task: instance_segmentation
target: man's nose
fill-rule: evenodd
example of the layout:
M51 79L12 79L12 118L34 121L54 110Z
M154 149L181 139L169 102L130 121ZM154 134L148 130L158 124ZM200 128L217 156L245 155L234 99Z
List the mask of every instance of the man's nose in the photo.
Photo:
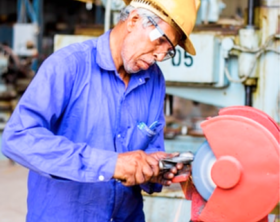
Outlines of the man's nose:
M154 56L155 60L160 62L161 60L162 62L165 56L165 53L154 53Z

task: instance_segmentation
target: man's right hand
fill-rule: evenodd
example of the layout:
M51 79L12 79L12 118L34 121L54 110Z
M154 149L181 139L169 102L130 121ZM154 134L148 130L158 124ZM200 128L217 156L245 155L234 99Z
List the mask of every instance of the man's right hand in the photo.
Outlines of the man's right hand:
M144 183L149 181L152 177L156 176L160 173L159 172L158 160L142 151L138 150L139 151L135 151L123 153L119 154L118 157L113 178L114 178L121 181L123 185L127 186L131 186Z

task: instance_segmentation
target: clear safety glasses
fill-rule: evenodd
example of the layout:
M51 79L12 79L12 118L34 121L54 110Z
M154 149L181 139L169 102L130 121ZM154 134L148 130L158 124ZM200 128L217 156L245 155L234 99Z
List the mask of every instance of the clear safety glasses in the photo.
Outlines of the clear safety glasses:
M148 15L148 19L155 27L155 29L154 30L150 32L150 37L151 41L153 41L163 36L167 41L167 42L172 48L173 49L169 49L167 52L163 52L157 53L155 54L163 54L165 55L162 61L175 57L176 53L175 47L174 46L170 40L167 36L154 20L149 16Z

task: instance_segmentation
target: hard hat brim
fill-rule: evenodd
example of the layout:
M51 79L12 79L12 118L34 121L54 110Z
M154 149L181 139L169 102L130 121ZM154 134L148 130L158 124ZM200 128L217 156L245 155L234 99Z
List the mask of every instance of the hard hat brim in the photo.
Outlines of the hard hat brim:
M190 39L189 36L186 36L186 40L184 41L179 42L178 45L180 46L186 51L190 54L192 55L196 55L196 51L193 45L193 44Z
M180 46L186 51L190 54L192 55L196 55L196 51L189 37L189 35L187 35L184 31L183 27L181 27L179 23L176 23L176 19L174 19L174 20L177 25L186 36L186 39L185 40L178 43L179 47ZM124 1L126 5L129 5L130 4L132 0L122 0ZM160 17L160 16L158 13L157 15Z

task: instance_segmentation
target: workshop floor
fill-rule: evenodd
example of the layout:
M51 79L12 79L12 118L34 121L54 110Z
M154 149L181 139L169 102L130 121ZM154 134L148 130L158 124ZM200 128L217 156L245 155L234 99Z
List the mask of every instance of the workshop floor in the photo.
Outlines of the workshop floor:
M27 169L22 167L17 164L12 164L9 160L5 159L1 159L0 162L0 218L0 222L21 222L25 221L26 210L26 206L27 186L26 184L28 171Z

